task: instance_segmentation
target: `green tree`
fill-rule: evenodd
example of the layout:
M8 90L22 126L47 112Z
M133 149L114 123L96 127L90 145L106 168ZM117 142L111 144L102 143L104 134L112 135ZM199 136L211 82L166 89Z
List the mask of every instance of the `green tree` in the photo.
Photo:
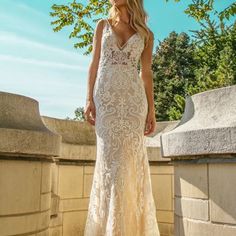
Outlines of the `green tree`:
M74 118L66 117L66 120L70 120L81 121L85 121L84 111L84 107L78 107L80 108L76 108L75 112L74 110L75 117Z
M94 29L89 22L92 18L92 23L96 22L100 19L96 16L102 14L107 15L108 11L111 6L109 1L105 0L99 0L101 1L93 0L89 0L86 4L82 4L81 2L73 0L75 1L70 2L66 5L62 5L54 4L51 6L52 12L50 12L50 16L57 19L51 22L54 27L52 31L57 32L61 30L65 27L71 26L72 30L69 35L69 39L74 38L79 41L74 44L74 48L86 48L84 55L90 54L92 50L92 41L93 37Z
M236 83L236 28L235 19L231 25L229 20L235 16L236 12L236 3L231 4L223 10L219 12L214 9L214 0L193 0L192 2L185 11L185 13L192 17L201 25L201 29L196 31L192 31L194 39L193 42L195 46L194 56L194 60L196 63L196 67L194 72L195 78L195 83L189 84L187 90L189 95L190 95L211 89L218 88L231 85ZM182 102L183 97L178 99ZM177 108L171 108L175 111Z
M195 85L194 72L195 65L194 56L194 45L190 42L190 38L186 33L182 33L178 34L175 32L171 32L167 38L162 41L156 49L153 59L153 65L154 91L154 96L157 119L160 121L163 120L173 120L180 119L182 115L184 107L184 99L188 94L188 88L190 84L193 86Z
M221 21L226 20L228 20L236 15L236 3L232 3L227 6L226 8L219 12L214 9L214 6L215 0L192 0L192 1L185 10L184 12L198 21L204 20L208 15L211 12L217 16ZM180 2L182 0L173 0L176 2ZM170 1L171 0L166 0L166 2Z
M232 85L236 83L236 25L235 21L231 24L227 22L228 17L223 19L221 12L220 14L214 10L213 5L204 12L202 5L200 8L202 11L197 11L196 9L199 9L199 6L197 6L190 8L189 13L192 16L197 19L202 27L197 31L193 31L195 40L194 41L196 49L195 50L194 56L198 66L195 71L195 76L197 82L195 86L190 86L188 90L190 95L199 92L205 91L211 89ZM211 13L217 17L213 21L212 19ZM197 15L198 12L202 14Z

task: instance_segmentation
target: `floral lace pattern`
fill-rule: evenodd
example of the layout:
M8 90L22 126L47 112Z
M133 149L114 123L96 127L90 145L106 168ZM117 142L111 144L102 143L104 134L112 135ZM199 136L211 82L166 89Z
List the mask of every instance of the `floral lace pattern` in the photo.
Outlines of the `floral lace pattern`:
M102 39L101 54L97 76L94 88L93 96L96 109L96 117L95 128L97 140L97 154L94 172L84 236L160 236L159 230L156 218L156 208L152 192L150 172L144 135L145 123L148 109L148 105L143 81L139 76L137 68L138 62L144 47L144 41L138 33L132 35L124 45L120 48L117 43L114 33L106 18L103 30Z

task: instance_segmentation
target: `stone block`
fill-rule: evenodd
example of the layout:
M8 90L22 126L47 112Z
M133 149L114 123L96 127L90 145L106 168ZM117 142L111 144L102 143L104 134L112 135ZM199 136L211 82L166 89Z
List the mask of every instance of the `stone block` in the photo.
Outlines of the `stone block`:
M96 160L96 146L94 145L79 145L74 144L62 143L61 148L60 158L62 159L79 160Z
M79 198L83 196L83 166L64 165L60 165L59 168L59 187L58 192L61 199L66 198Z
M157 218L158 222L167 223L174 223L174 215L173 211L157 210Z
M7 160L0 160L0 200L0 215L21 214L28 212L40 211L40 195L41 173L41 163L35 161Z
M57 195L53 193L51 193L51 198L50 211L50 215L53 216L58 214L59 212L59 207L60 197Z
M87 210L88 208L89 198L80 198L76 199L62 199L60 202L59 208L60 212L72 211L81 210Z
M209 184L210 206L210 214L212 222L223 223L236 224L236 190L235 186L236 180L236 163L217 163L213 164L209 164Z
M42 162L42 178L41 189L41 193L46 193L51 192L51 185L52 181L51 170L51 163L49 162Z
M175 163L175 173L174 182L175 180L174 187L174 191L176 196L190 197L194 198L198 198L207 199L208 197L208 190L207 169L207 164L177 164Z
M150 165L150 168L151 174L172 174L174 173L174 169L173 165Z
M161 235L164 235L173 236L174 232L174 226L173 224L165 223L158 223L159 230Z
M65 235L71 236L69 235L83 236L84 234L84 229L87 215L87 211L78 211L74 212L65 212L63 215L63 236Z
M49 230L49 236L63 236L63 233L62 226L58 227L50 228Z
M176 215L192 219L195 219L207 221L209 220L208 207L208 200L188 198L182 197L176 197L175 200L175 213Z
M157 211L158 210L173 210L172 201L172 195L171 188L172 190L171 183L171 175L166 175L162 174L164 175L151 175L152 189L155 202Z
M84 193L83 197L90 197L91 189L93 180L93 176L95 176L91 174L88 174L84 175L84 188L83 193Z
M40 205L41 205L40 210L43 211L49 210L51 206L51 192L47 193L41 194L41 198Z
M84 174L93 174L94 172L95 166L93 165L89 166L89 165L85 166L84 167Z
M51 190L54 194L58 194L58 185L59 169L59 165L55 163L51 163Z

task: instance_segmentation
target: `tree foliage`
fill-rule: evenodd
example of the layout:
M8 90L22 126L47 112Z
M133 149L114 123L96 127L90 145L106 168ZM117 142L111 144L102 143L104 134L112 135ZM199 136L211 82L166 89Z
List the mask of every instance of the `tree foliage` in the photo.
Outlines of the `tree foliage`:
M190 42L190 38L186 33L182 33L178 34L175 32L171 32L167 38L162 42L161 41L159 45L156 49L153 59L154 91L154 96L157 119L159 120L175 120L180 118L183 112L184 104L184 99L188 94L188 90L189 84L194 85L194 70L195 66L194 55L194 45Z
M195 86L189 87L189 94L191 94L225 86L229 86L236 83L236 25L235 21L232 23L227 22L230 16L235 16L235 4L231 5L223 11L218 13L214 8L213 1L195 1L197 2L193 7L193 3L188 9L187 13L198 21L201 26L201 29L196 31L192 31L194 34L195 52L194 56L198 66L195 71L195 77L197 82ZM196 15L200 12L199 16Z
M52 11L49 16L57 18L50 24L54 26L53 31L57 32L61 30L65 27L72 26L72 30L70 34L69 33L69 38L74 38L79 41L74 44L74 48L86 48L86 51L82 54L86 55L90 54L92 50L92 41L93 37L94 29L88 22L92 19L92 23L96 22L101 18L97 18L97 15L103 14L107 15L108 11L110 7L110 2L105 0L99 0L101 1L93 0L89 0L87 4L85 5L78 1L74 0L66 5L62 5L54 4L51 7Z
M230 18L235 16L236 12L236 3L232 3L227 6L226 8L219 12L214 9L214 6L215 0L192 0L192 3L188 5L184 12L188 15L194 18L195 20L200 21L204 19L208 16L209 12L213 12L213 14L217 15L220 20L229 20ZM176 2L180 2L182 0L173 0ZM170 1L171 0L166 0L166 2Z
M194 45L193 61L194 69L194 74L192 83L185 83L186 87L185 95L181 94L181 91L168 99L172 99L166 107L164 112L158 105L157 108L159 114L159 120L166 120L179 119L182 117L182 113L184 109L186 95L191 95L211 89L218 88L231 85L236 84L236 24L234 20L231 25L228 20L235 15L235 2L219 13L214 8L214 0L193 0L192 2L185 11L185 13L194 18L200 25L202 29L195 31L191 31L193 34L192 44ZM160 97L162 102L166 100L162 98L163 94L158 92L157 97ZM166 110L166 115L164 118L163 116ZM173 80L174 76L169 79ZM175 105L171 106L175 101ZM175 54L175 51L171 52Z
M67 117L64 119L68 120L83 121L85 121L84 111L84 107L78 107L80 108L76 108L76 110L74 112L75 117L73 118Z

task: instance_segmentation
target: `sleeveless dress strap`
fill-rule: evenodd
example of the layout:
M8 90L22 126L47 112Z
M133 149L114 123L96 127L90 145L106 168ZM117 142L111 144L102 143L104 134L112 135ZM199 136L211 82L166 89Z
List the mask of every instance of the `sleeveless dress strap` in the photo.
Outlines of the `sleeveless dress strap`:
M106 29L110 28L109 27L109 22L107 18L105 18Z

